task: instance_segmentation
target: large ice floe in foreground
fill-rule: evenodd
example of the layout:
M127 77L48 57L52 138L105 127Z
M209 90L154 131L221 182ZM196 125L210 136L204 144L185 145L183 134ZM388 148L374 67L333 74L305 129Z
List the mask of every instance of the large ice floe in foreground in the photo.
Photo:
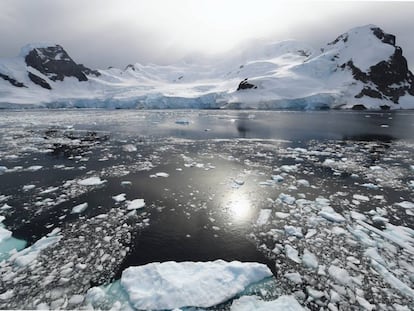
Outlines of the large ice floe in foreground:
M270 269L264 264L234 261L228 262L220 260L209 262L174 262L152 263L141 266L130 267L123 271L120 283L123 289L127 293L130 305L134 308L140 310L161 310L185 307L211 307L231 299L250 285L272 276ZM87 294L91 297L97 297L96 292L101 292L93 287ZM236 306L234 310L239 310Z
M238 48L225 55L209 59L184 60L171 65L137 64L128 65L125 69L109 68L105 70L93 70L75 62L59 44L33 44L25 46L18 57L11 59L0 59L0 107L4 108L32 106L58 108L62 107L125 108L199 108L306 109L339 108L368 109L414 109L414 77L409 69L401 48L396 45L396 37L372 24L351 29L320 49L315 49L307 44L293 40L256 45L249 48Z

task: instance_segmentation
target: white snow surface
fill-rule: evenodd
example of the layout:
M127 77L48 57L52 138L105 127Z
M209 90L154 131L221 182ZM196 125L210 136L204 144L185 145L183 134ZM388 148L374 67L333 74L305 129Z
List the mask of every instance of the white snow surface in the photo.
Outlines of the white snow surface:
M137 63L124 69L111 68L99 71L101 76L88 75L88 81L80 82L75 77L65 77L63 81L53 81L33 68L27 67L23 57L32 49L47 46L47 44L37 44L25 46L19 56L11 59L0 59L0 72L25 85L27 87L16 87L0 77L0 107L24 107L28 106L51 107L81 107L194 108L240 108L269 109L292 108L315 109L324 107L349 108L356 104L362 104L371 109L378 109L383 104L389 105L391 109L414 108L413 96L407 94L402 96L399 105L388 99L379 100L368 97L354 98L364 87L363 83L354 79L349 69L340 69L341 65L351 60L359 68L364 72L381 61L386 60L394 53L394 47L379 40L371 30L376 25L367 25L352 29L343 35L348 40L326 45L322 51L312 48L308 44L294 40L288 40L255 47L242 52L238 50L208 61L183 61L168 65L141 64ZM28 76L28 70L43 79L51 86L52 90L42 88L31 81ZM236 91L239 84L245 77L258 88Z
M226 301L245 289L249 285L272 275L270 269L265 265L257 263L244 263L236 261L228 262L220 260L209 262L174 262L152 263L141 266L130 267L123 271L121 279L121 285L128 294L131 305L137 309L153 310L178 308L187 306L200 307L210 307Z

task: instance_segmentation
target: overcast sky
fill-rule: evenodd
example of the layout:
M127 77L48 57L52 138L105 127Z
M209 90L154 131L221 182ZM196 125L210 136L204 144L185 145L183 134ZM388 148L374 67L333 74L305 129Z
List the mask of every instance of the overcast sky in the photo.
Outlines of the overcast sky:
M411 69L414 69L414 19L412 15L414 11L414 2L334 2L254 0L88 0L0 0L0 57L11 57L17 55L24 44L36 42L60 43L76 61L95 68L105 68L109 66L123 67L130 63L155 63L166 64L189 55L202 53L211 54L223 53L245 42L258 39L271 42L289 39L296 39L307 42L317 48L334 39L340 34L353 27L368 24L376 24L384 30L397 36L397 44L402 47Z

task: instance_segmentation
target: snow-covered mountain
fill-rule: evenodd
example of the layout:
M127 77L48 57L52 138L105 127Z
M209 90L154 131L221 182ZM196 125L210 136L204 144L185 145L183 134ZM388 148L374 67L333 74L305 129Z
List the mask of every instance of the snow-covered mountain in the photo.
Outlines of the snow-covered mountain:
M163 108L236 108L271 109L290 108L313 109L331 108L376 109L414 109L414 76L409 70L401 48L396 45L396 37L385 32L375 25L367 25L349 30L319 50L313 48L307 44L293 40L283 41L238 51L218 60L207 62L181 62L169 66L132 64L123 69L111 68L104 70L93 70L74 62L61 45L37 44L23 47L19 56L12 59L0 59L0 107L80 107Z

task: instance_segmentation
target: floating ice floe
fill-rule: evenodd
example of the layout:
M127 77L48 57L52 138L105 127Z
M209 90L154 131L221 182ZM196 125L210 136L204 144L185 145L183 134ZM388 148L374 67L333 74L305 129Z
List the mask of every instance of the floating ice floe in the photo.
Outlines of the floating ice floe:
M333 208L329 206L325 206L318 214L322 217L330 221L335 222L344 222L345 220L345 218L341 215L333 210Z
M405 209L414 209L414 204L413 202L405 201L401 201L403 202L396 203L394 204Z
M293 196L283 193L281 193L278 198L284 203L289 204L294 204L296 200Z
M249 285L272 275L270 269L265 265L257 263L244 263L236 261L228 262L221 260L210 262L176 262L152 263L142 266L130 267L123 271L121 279L121 285L127 293L131 304L134 308L148 310L171 309L183 307L210 307L228 300L245 289Z
M43 168L43 166L35 165L37 166L31 166L26 169L28 171L34 172L39 170Z
M169 177L169 174L164 172L158 172L158 173L150 175L150 178L154 178L161 177L165 178Z
M240 299L234 300L230 308L230 311L292 311L300 311L305 310L296 300L293 296L281 296L275 300L265 301L256 296L242 296Z
M127 204L127 209L129 210L133 210L140 209L144 207L145 207L145 203L144 199L134 199L136 200L128 201Z
M126 144L128 145L125 145L121 148L126 152L133 152L137 151L137 150L136 146L135 146L131 144Z
M125 196L127 195L125 193L121 193L121 194L114 196L112 198L114 201L120 203L118 202L122 202L126 200Z
M262 226L266 224L268 221L271 215L271 209L261 209L259 213L259 215L257 219L256 223L258 226Z
M301 263L301 259L299 257L299 252L294 248L290 245L285 245L285 253L288 258L297 263Z
M101 185L107 181L105 180L101 180L100 177L91 177L78 181L78 184L84 186L88 186Z
M85 202L85 203L80 204L73 207L71 212L72 214L81 213L85 211L88 206L88 203Z

